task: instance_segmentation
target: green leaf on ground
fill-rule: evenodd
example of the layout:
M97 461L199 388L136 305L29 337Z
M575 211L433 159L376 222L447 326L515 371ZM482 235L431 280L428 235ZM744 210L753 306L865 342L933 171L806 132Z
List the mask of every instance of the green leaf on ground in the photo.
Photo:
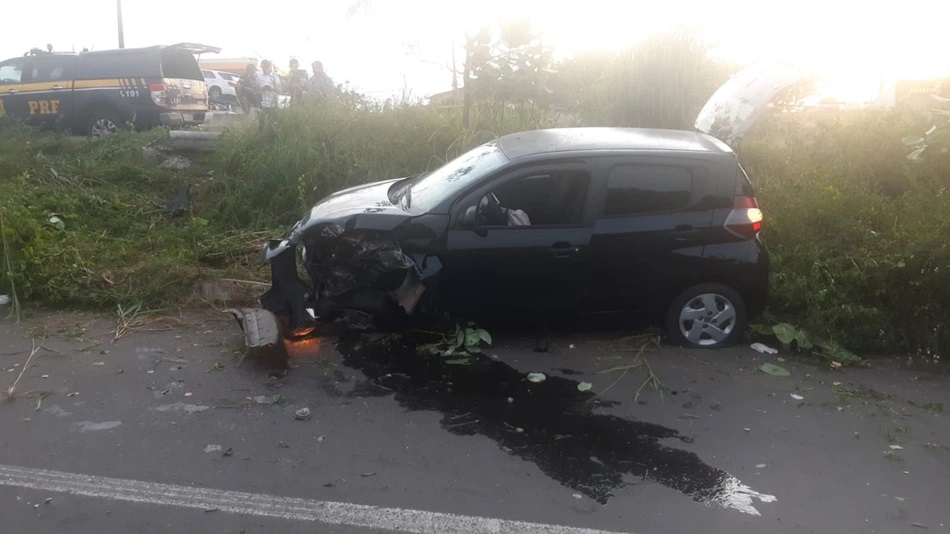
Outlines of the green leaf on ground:
M770 375L775 376L783 377L790 376L790 372L786 369L782 367L769 363L763 363L758 369L763 372Z

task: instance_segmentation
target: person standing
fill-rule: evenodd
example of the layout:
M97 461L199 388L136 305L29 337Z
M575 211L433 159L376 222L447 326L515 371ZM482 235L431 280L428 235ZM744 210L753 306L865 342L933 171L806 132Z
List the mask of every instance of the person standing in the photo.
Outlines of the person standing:
M254 64L248 64L243 75L239 78L236 88L238 99L245 114L249 113L251 108L260 105L260 97L257 84L257 66Z
M299 61L294 58L289 61L289 70L285 78L285 85L288 92L291 96L293 102L299 99L303 93L304 88L308 80L308 76L305 70L299 68Z
M280 83L279 76L274 72L272 63L268 60L261 61L261 72L257 74L257 83L260 94L260 118L262 128L266 122L273 123L276 119L276 114L278 107L278 92L280 89Z
M304 88L304 93L311 96L324 96L335 88L334 82L325 72L322 62L318 61L313 61L312 66L313 74L307 82Z

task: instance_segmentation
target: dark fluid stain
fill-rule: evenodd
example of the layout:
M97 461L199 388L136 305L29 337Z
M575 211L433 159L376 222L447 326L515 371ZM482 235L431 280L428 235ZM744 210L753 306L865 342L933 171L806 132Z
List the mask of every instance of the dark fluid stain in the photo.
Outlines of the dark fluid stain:
M697 501L708 503L722 496L724 481L731 476L722 470L708 466L694 453L661 444L659 440L673 438L689 444L692 440L667 427L592 412L594 408L603 405L593 393L577 391L577 381L551 375L542 383L529 383L523 373L502 362L482 357L473 358L470 365L449 365L442 358L418 356L409 345L369 346L341 342L338 348L344 356L344 364L361 371L375 384L395 395L395 400L410 410L429 410L444 414L440 424L449 432L459 435L482 435L495 440L504 451L537 465L541 471L562 484L603 504L629 480L651 480L680 491Z
M554 369L564 375L573 376L580 375L584 374L580 371L566 368L562 368L558 369Z

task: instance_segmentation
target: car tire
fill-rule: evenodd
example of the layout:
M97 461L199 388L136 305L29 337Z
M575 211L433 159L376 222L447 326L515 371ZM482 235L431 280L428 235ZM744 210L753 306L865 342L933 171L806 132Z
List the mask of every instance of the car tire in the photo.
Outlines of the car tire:
M208 94L210 99L215 100L219 100L222 96L222 88L215 86L211 86L208 90Z
M101 138L124 129L124 122L120 114L114 110L106 109L98 109L90 115L86 123L86 132L89 137L94 138Z
M726 285L715 283L706 283L693 286L685 290L674 298L667 313L665 325L667 337L672 343L686 347L715 349L734 345L747 327L747 314L745 300L734 290Z

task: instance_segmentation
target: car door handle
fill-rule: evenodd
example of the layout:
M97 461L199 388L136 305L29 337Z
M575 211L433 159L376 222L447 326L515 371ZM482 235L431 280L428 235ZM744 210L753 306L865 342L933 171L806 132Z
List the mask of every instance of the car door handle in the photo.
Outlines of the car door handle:
M549 253L556 258L567 258L579 252L581 248L573 246L567 242L557 242L551 246L548 250Z
M692 238L696 237L699 232L699 229L694 229L692 225L686 224L681 224L676 226L673 230L673 236L675 240L680 241L686 241Z

